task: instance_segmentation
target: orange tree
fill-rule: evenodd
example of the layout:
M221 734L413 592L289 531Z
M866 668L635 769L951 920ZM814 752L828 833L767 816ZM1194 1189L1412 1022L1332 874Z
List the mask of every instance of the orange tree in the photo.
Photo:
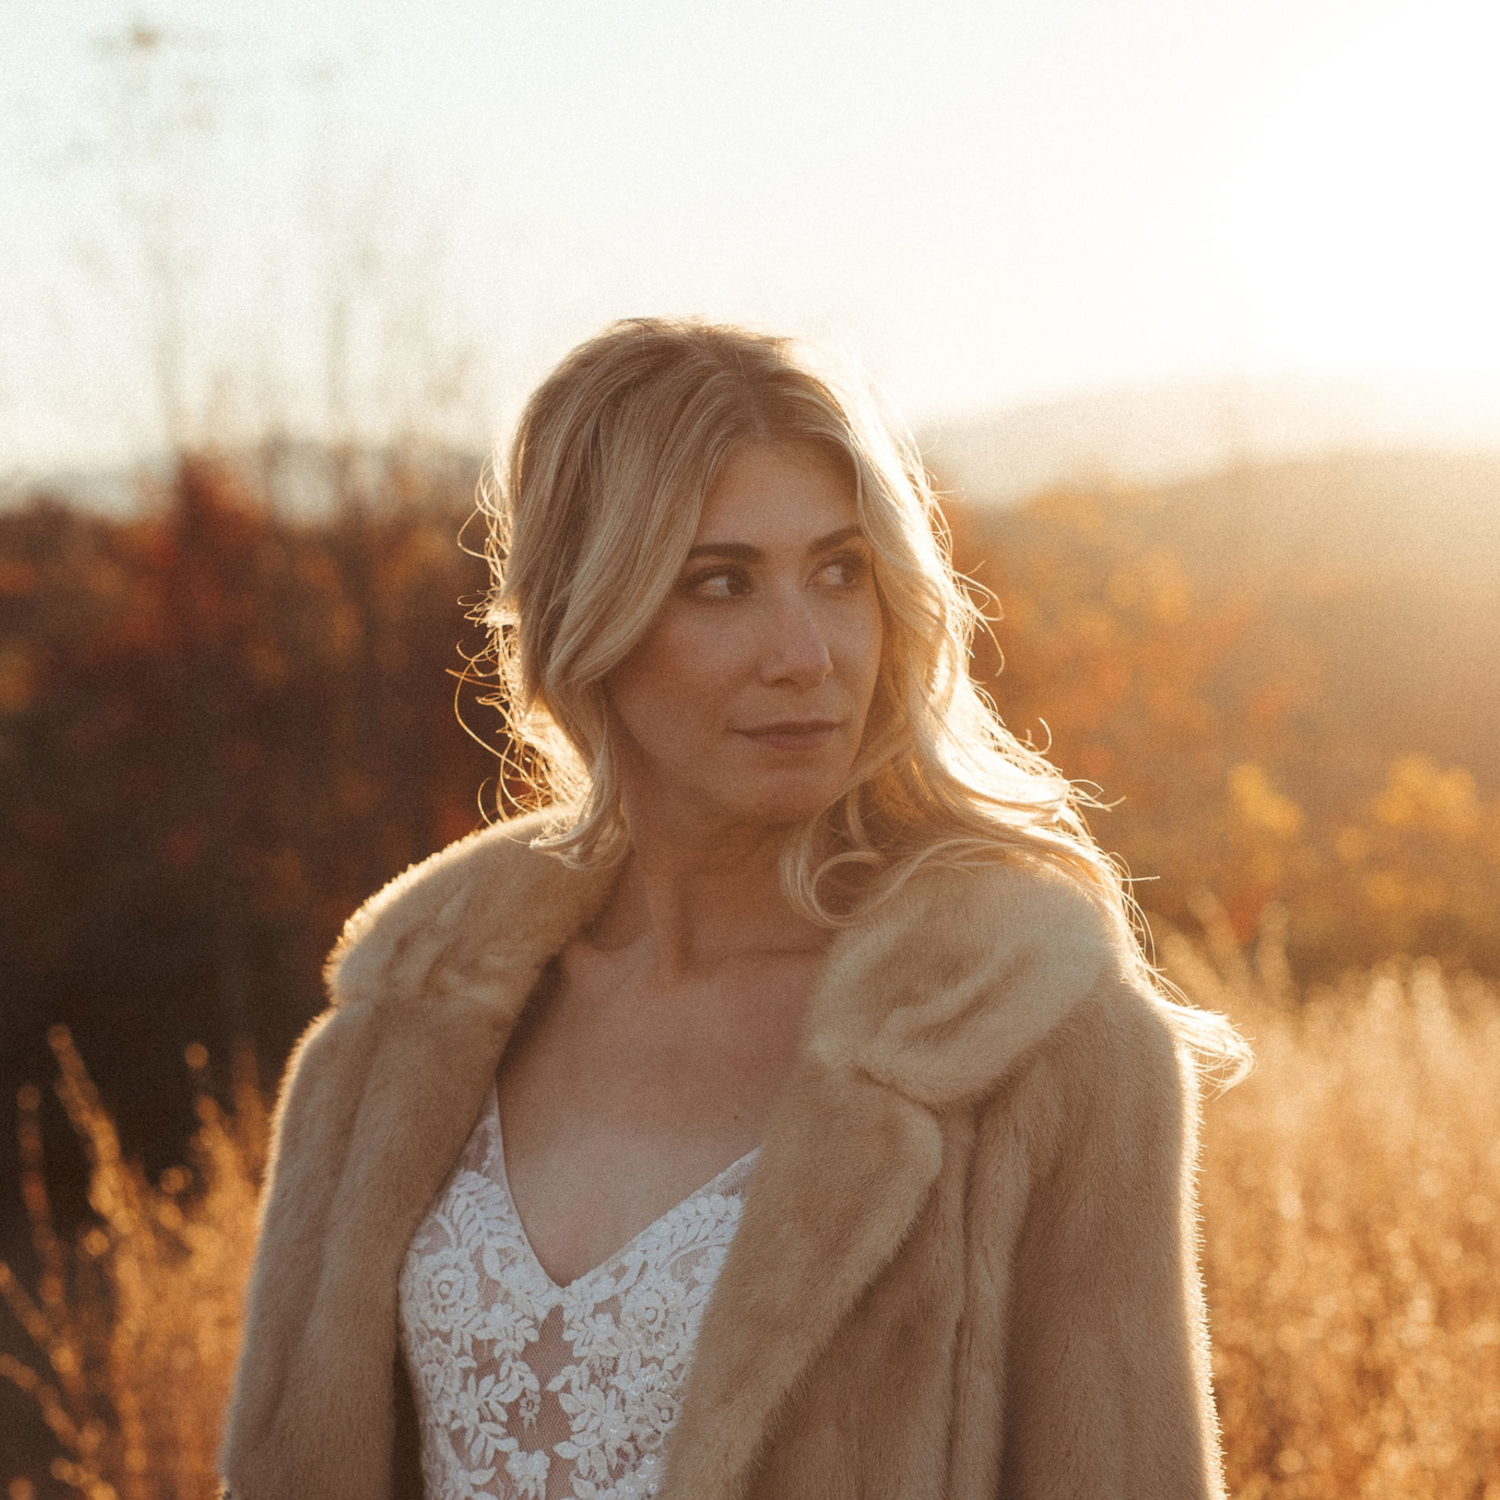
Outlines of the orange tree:
M273 1076L293 1038L319 1006L320 960L348 912L384 879L480 822L479 792L498 764L455 723L455 677L480 642L463 615L484 585L483 566L455 541L472 502L469 490L443 491L396 467L317 523L275 515L241 475L224 463L191 456L135 519L91 517L45 497L0 517L0 896L0 963L8 982L0 1016L0 1082L7 1092L47 1072L46 1029L69 1025L130 1141L160 1165L177 1152L191 1105L179 1063L184 1045L200 1040L224 1058L249 1034ZM468 714L482 734L493 714Z
M1500 973L1500 905L1489 894L1500 880L1500 798L1486 798L1472 775L1399 738L1424 721L1421 696L1386 716L1373 715L1344 685L1345 663L1382 595L1357 574L1330 582L1327 570L1262 575L1208 570L1161 533L1146 496L1060 489L1012 510L951 509L956 565L996 595L1002 613L991 638L978 641L973 667L1012 729L1046 748L1067 775L1093 784L1110 809L1091 818L1099 839L1126 859L1142 906L1178 924L1188 923L1205 891L1218 899L1242 940L1253 935L1269 903L1290 907L1292 957L1303 969L1325 973L1400 951L1430 951L1450 962Z

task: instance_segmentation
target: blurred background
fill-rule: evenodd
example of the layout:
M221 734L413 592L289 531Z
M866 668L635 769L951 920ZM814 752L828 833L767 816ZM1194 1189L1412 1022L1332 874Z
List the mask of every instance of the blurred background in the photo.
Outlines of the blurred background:
M863 1L374 0L342 7L243 0L30 0L0 8L0 1089L20 1123L0 1140L0 1476L10 1495L208 1495L219 1387L232 1352L265 1094L321 998L319 964L345 916L385 878L508 807L470 612L484 589L474 484L533 383L574 343L621 315L691 314L809 335L864 369L911 428L943 494L958 567L994 593L1002 614L973 661L1006 721L1106 802L1092 828L1127 864L1164 955L1194 996L1257 1020L1267 1066L1210 1144L1209 1252L1231 1473L1240 1494L1500 1496L1500 1345L1493 1183L1500 1121L1472 1113L1500 1081L1500 227L1500 11L1486 0L993 0ZM1320 1139L1361 1140L1360 1173L1309 1193ZM1297 1363L1312 1348L1345 1350L1332 1373Z

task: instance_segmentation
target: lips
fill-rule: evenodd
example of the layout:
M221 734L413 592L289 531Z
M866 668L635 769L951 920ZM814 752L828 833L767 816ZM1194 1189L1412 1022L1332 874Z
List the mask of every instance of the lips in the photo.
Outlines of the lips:
M747 738L769 748L785 750L807 750L821 748L841 726L841 721L808 719L783 721L738 731Z

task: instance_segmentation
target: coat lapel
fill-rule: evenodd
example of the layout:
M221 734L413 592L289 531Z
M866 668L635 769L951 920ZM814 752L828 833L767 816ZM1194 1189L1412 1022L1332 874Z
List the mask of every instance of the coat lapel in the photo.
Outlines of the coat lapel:
M664 1499L731 1500L743 1493L776 1415L862 1294L895 1256L930 1198L941 1168L943 1112L992 1090L1018 1057L1054 1027L1090 987L1109 956L1108 927L1080 889L1060 877L1011 865L980 871L935 870L914 877L869 920L844 930L834 944L812 1004L795 1075L777 1107L736 1234L701 1326L688 1388L668 1452Z
M942 1113L991 1089L1017 1056L1059 1022L1109 959L1097 909L1064 877L1010 865L980 871L926 870L912 878L873 915L840 931L813 997L794 1073L775 1110L738 1229L701 1326L691 1376L667 1457L665 1496L728 1500L742 1493L777 1412L868 1285L890 1264L928 1200L942 1165ZM429 1029L468 1035L489 1077L539 969L596 910L611 883L607 873L578 871L527 845L543 822L529 817L456 846L377 897L353 922L329 974L338 999L366 996L387 1015L387 1047ZM473 1086L450 1088L438 1164L445 1172L476 1109Z
M849 1066L830 1068L811 1057L804 1061L783 1098L760 1159L739 1227L700 1330L689 1387L670 1446L665 1495L721 1500L739 1493L774 1413L833 1334L859 1295L891 1259L926 1200L939 1171L941 1148L939 1128L932 1113Z
M811 1004L796 1070L775 1111L740 1222L698 1336L692 1374L669 1449L665 1496L723 1500L741 1493L775 1414L861 1294L891 1260L926 1202L941 1166L941 1131L934 1111L872 1074L867 1061L889 1015L922 997L924 984L909 959L924 916L927 881L892 898L875 921L845 929L835 941Z
M515 1021L544 966L603 898L609 873L574 871L525 844L543 825L533 818L488 830L440 853L392 883L352 918L330 962L328 978L336 1010L309 1033L293 1062L277 1113L276 1156L252 1280L244 1342L224 1454L224 1471L234 1490L253 1496L366 1497L389 1492L392 1357L397 1328L397 1277L413 1233L464 1144Z

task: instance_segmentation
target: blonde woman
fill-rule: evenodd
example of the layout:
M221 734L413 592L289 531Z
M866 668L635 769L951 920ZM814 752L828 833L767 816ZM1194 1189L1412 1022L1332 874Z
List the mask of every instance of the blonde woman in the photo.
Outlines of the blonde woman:
M493 503L491 620L512 726L555 798L546 810L483 830L407 872L355 915L328 967L333 1005L298 1045L284 1088L223 1464L235 1500L371 1500L384 1496L709 1500L991 1500L996 1496L1184 1500L1221 1494L1192 1206L1198 1074L1240 1066L1242 1046L1224 1023L1164 998L1134 939L1117 875L1083 828L1067 781L1001 727L964 672L974 610L949 569L924 472L862 400L778 339L724 327L636 319L577 348L535 392Z

